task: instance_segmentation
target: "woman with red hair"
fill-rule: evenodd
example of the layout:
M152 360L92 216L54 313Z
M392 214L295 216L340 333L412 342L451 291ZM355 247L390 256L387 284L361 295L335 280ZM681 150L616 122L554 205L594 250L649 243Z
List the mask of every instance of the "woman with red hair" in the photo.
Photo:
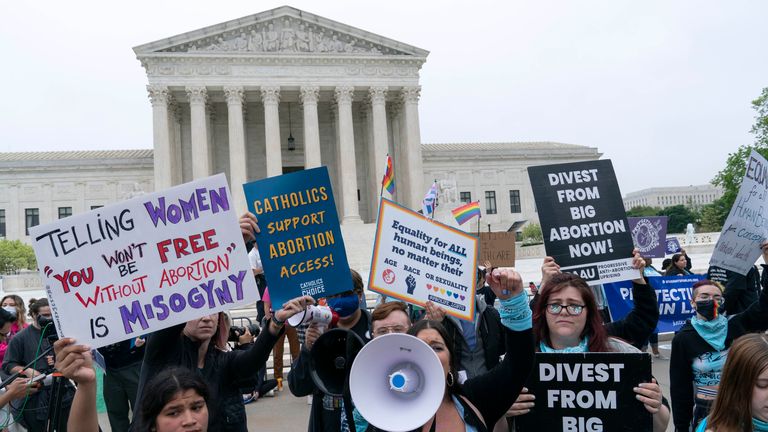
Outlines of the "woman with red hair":
M537 349L542 352L569 353L602 352L640 353L639 349L629 343L642 344L654 328L658 319L658 310L655 294L642 277L632 281L635 307L631 313L622 320L604 324L593 292L585 280L574 274L561 272L559 267L552 257L546 257L542 269L542 281L538 299L533 306L533 331ZM661 389L655 379L650 383L641 383L635 390L638 399L653 416L653 432L664 432L670 417L669 408L664 405ZM533 395L525 388L507 415L516 416L527 414L534 405ZM633 266L642 272L645 262L638 252L634 251Z

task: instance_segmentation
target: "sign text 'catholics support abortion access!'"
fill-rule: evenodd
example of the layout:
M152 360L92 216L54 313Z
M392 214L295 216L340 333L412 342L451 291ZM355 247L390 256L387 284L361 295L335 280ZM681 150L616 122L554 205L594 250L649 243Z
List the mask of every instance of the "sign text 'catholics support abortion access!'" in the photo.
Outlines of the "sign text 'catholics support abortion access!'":
M278 310L284 302L302 295L310 295L316 298L325 297L353 289L352 281L327 168L323 166L256 181L243 185L249 210L257 216L261 233L256 238L273 307Z
M722 268L746 275L761 253L760 246L768 235L768 189L768 161L753 149L746 163L746 170L735 202L723 226L721 233L710 260L710 265Z
M547 255L552 256L564 272L576 273L590 284L633 279L640 277L640 272L632 267L633 242L616 178L610 159L563 164L529 167L528 171L539 215Z
M534 366L526 386L535 396L535 404L530 413L515 418L523 425L523 430L580 432L585 431L605 431L644 432L652 430L651 415L637 398L633 388L643 382L651 382L651 359L648 353L536 353Z
M222 174L142 196L29 229L59 336L76 338L79 342L95 348L145 334L240 305L255 302L259 298L225 177Z
M477 273L477 256L478 239L462 231L432 220L386 199L381 199L369 281L370 290L414 304L424 306L427 300L442 306L448 313L458 318L471 321L474 317L475 280Z

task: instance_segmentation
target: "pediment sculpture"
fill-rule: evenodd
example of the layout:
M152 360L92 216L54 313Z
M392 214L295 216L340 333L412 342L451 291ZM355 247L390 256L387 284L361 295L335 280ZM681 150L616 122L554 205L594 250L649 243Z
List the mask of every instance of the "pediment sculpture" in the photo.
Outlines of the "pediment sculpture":
M222 33L216 36L211 36L163 50L178 52L214 52L251 53L330 53L380 55L407 55L405 53L343 33L297 19L286 18L262 22L243 27L239 29Z

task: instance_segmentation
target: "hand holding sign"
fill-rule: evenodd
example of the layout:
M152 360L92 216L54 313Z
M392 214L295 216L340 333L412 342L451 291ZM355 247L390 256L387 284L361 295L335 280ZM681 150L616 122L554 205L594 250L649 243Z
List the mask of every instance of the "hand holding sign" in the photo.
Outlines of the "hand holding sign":
M531 394L526 387L523 387L515 402L512 406L507 412L506 416L517 416L529 413L532 408L534 407L535 395Z
M442 322L445 317L446 313L444 309L433 302L427 301L425 305L426 313L426 319L434 321Z
M542 275L541 284L541 288L555 275L561 273L559 265L555 261L553 257L547 256L544 260L541 269Z
M643 403L645 407L651 414L655 414L659 412L662 406L662 390L654 378L651 383L641 383L633 389L637 395L637 399Z
M518 272L513 268L499 268L493 269L493 271L486 275L486 282L488 283L492 290L500 300L506 300L522 292L523 286L522 278Z
M240 228L243 236L244 241L247 243L250 241L255 241L255 233L261 233L258 225L258 221L255 215L251 212L247 212L240 216L239 221Z
M56 358L55 369L65 377L73 380L79 385L85 383L92 383L96 381L96 376L89 346L76 344L75 338L64 338L54 342L54 350Z
M640 277L633 280L633 282L642 285L646 284L643 274L645 266L645 260L640 254L639 250L636 247L633 251L632 265L634 269L638 269L640 273Z

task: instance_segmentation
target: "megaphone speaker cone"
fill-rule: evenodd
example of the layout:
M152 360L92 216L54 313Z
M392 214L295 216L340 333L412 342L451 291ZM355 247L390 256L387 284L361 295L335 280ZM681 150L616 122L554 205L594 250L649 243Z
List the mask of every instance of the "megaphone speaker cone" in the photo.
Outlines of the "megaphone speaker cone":
M388 334L374 339L362 348L355 358L350 375L350 388L352 400L360 413L369 423L381 429L393 432L403 432L412 430L422 426L437 412L445 391L445 378L441 362L430 346L416 337L405 334Z
M342 396L345 386L346 378L349 371L349 366L364 343L358 335L346 329L333 329L326 332L315 341L310 352L310 375L320 391L335 396Z

